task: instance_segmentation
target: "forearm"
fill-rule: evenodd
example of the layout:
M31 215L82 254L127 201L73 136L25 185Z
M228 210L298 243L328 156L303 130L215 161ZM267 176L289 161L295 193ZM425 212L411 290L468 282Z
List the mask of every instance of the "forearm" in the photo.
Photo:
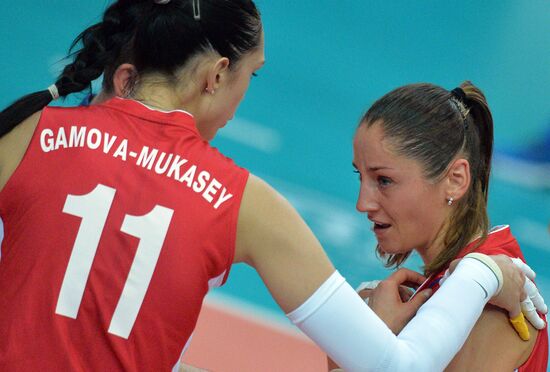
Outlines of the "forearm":
M367 306L343 278L334 280L335 273L308 301L288 315L291 320L329 354L331 358L347 371L406 371L443 370L463 344L487 301L497 290L497 281L492 272L481 263L473 260L463 260L452 275L432 298L421 309L418 314L397 338L389 329Z

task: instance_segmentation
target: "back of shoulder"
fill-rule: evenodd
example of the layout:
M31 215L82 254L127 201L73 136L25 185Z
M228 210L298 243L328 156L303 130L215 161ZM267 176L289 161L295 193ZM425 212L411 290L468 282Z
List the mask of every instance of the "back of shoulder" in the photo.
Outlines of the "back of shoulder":
M66 118L69 120L73 117L71 114L86 108L47 107L42 110L35 113L16 126L9 132L0 139L0 189L3 188L23 159L28 150L39 124L44 122L58 124L60 118Z
M42 112L41 110L28 118L19 124L12 130L1 138L0 139L0 190L4 186L15 170L18 166L26 152L30 142L41 118Z

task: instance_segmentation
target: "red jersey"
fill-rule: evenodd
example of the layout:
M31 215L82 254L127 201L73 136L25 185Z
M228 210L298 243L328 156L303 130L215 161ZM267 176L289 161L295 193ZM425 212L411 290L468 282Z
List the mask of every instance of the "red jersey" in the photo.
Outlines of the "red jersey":
M45 108L24 158L0 194L0 215L3 221L5 234L1 247L0 270L0 370L49 370L54 371L109 370L171 370L177 362L193 331L204 297L210 288L225 283L233 260L239 207L248 173L201 139L191 115L183 111L163 112L151 109L136 101L115 98L101 105L75 108Z
M490 255L495 255L502 254L514 258L519 258L525 262L524 257L516 240L511 233L509 226L497 226L490 231L486 240L482 245L474 249L475 242L471 243L461 251L457 258L461 258L473 251ZM542 372L547 371L549 346L548 339L548 326L538 332L537 339L532 352L528 360L515 371L522 372ZM438 273L431 275L422 285L419 290L431 288L435 291L439 288L439 282L446 270L445 269ZM539 314L546 321L545 315Z

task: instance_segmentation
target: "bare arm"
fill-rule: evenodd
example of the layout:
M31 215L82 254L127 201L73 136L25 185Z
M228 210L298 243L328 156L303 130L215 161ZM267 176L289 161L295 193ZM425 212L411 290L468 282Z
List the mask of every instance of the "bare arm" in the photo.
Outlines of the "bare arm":
M464 371L468 370L491 371L502 371L513 370L518 367L526 361L534 347L536 340L538 331L529 324L530 332L531 336L529 341L522 341L517 335L514 329L510 326L506 312L489 304L483 312L466 341L463 347L448 366L446 371Z
M250 175L244 194L240 209L237 233L237 242L235 262L246 262L257 270L276 301L285 312L290 312L303 303L335 270L318 241L309 228L290 204L264 181L254 175Z

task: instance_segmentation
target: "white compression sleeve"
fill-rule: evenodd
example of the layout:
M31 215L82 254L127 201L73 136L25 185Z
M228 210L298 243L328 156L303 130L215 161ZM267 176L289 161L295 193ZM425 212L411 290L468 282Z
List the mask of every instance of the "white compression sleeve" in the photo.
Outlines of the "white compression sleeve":
M336 362L348 372L359 371L439 371L444 369L461 347L482 311L485 304L496 292L498 285L496 277L486 265L474 259L463 259L452 274L426 303L397 337L388 328L368 307L339 273L335 272L306 302L288 315L289 319L322 348Z

